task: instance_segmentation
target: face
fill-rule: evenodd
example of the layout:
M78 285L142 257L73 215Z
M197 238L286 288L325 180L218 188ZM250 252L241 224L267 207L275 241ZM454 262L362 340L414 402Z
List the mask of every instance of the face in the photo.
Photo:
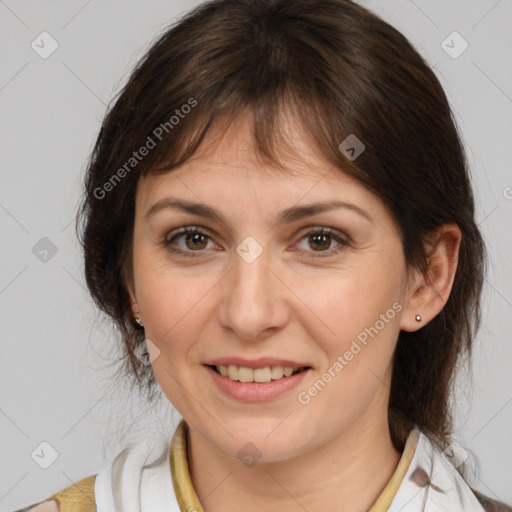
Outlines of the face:
M143 319L155 376L164 393L191 427L222 452L235 457L248 442L254 443L263 461L283 461L309 452L345 433L367 433L386 423L393 350L399 333L402 306L407 299L406 265L396 225L382 202L359 183L322 159L298 130L289 129L289 139L297 153L281 160L292 172L285 173L260 162L253 148L249 118L241 116L215 145L206 140L192 160L165 174L141 177L137 187L133 255L134 279L132 293L134 312ZM271 378L270 382L236 382L206 366L218 360L232 364L232 377L238 369L240 380ZM302 216L300 209L282 219L284 211L337 200L338 206ZM279 366L310 367L291 376L279 379ZM175 205L179 202L199 203L202 208L184 209ZM247 371L250 366L271 370Z

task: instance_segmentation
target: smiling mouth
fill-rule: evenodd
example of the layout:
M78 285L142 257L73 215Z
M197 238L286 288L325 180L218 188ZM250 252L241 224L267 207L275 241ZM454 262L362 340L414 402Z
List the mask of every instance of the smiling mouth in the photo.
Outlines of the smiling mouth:
M302 367L295 370L290 367L276 366L259 368L255 369L244 367L238 367L231 364L229 367L220 365L206 365L218 374L228 379L244 383L266 383L278 380L286 379L291 376L312 368L309 366Z

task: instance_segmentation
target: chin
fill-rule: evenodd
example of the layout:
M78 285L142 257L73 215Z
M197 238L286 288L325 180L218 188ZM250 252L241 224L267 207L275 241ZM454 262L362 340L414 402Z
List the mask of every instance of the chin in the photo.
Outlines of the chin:
M229 431L234 437L229 439L228 444L225 448L231 456L240 459L243 463L245 458L256 462L260 464L265 463L285 461L295 455L298 449L300 450L300 443L304 441L304 436L297 433L297 436L285 428L281 425L277 428L279 421L271 420L262 421L260 428L258 420L248 419L245 427L241 421L240 429L235 429L235 424L231 423ZM226 436L223 436L223 441L226 441Z

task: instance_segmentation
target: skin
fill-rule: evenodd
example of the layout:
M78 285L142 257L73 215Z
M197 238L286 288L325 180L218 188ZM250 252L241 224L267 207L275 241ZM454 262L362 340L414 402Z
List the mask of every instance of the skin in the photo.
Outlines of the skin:
M288 144L295 152L283 152L282 161L294 174L282 172L262 161L253 148L250 114L241 114L221 138L213 129L193 158L172 172L140 178L137 188L133 254L134 279L129 285L134 316L143 320L146 335L160 351L152 365L158 384L190 427L188 457L192 482L205 511L214 512L229 509L299 511L364 511L370 508L390 478L400 457L390 441L387 413L393 354L400 329L411 331L420 328L440 311L449 296L457 263L460 232L455 224L440 227L437 246L429 260L429 282L421 273L407 269L396 224L381 200L345 174L327 163L290 119L284 120ZM297 388L275 399L258 403L241 403L219 392L202 363L222 356L239 356L251 359L263 356L281 357L307 363L314 368ZM396 302L402 307L351 361L307 404L298 403L297 395L311 386L346 352L357 335L377 322ZM291 222L276 223L277 214L285 208L333 199L349 202L366 211L371 220L345 207ZM169 197L204 203L220 211L229 225L173 209L163 209L148 218L144 215L157 201ZM175 238L172 247L200 255L194 258L174 254L163 244L185 226L197 226L209 236L204 239ZM264 250L250 265L236 253L237 246L250 235ZM243 464L236 453L250 441L261 453L261 459L251 468ZM324 242L307 239L310 232L320 227L330 228L349 243L341 246L333 237ZM414 318L420 312L421 324Z

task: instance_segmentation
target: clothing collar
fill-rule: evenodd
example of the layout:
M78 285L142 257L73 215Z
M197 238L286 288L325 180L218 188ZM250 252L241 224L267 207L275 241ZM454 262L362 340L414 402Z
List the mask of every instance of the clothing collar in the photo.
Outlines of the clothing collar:
M181 420L170 442L151 440L146 439L124 450L102 471L98 474L95 483L95 494L97 509L103 512L135 512L157 510L164 512L204 512L193 486L187 458L188 426L185 420ZM417 427L408 436L402 455L394 472L369 512L427 512L462 510L466 512L483 512L484 510L466 482L450 462Z

